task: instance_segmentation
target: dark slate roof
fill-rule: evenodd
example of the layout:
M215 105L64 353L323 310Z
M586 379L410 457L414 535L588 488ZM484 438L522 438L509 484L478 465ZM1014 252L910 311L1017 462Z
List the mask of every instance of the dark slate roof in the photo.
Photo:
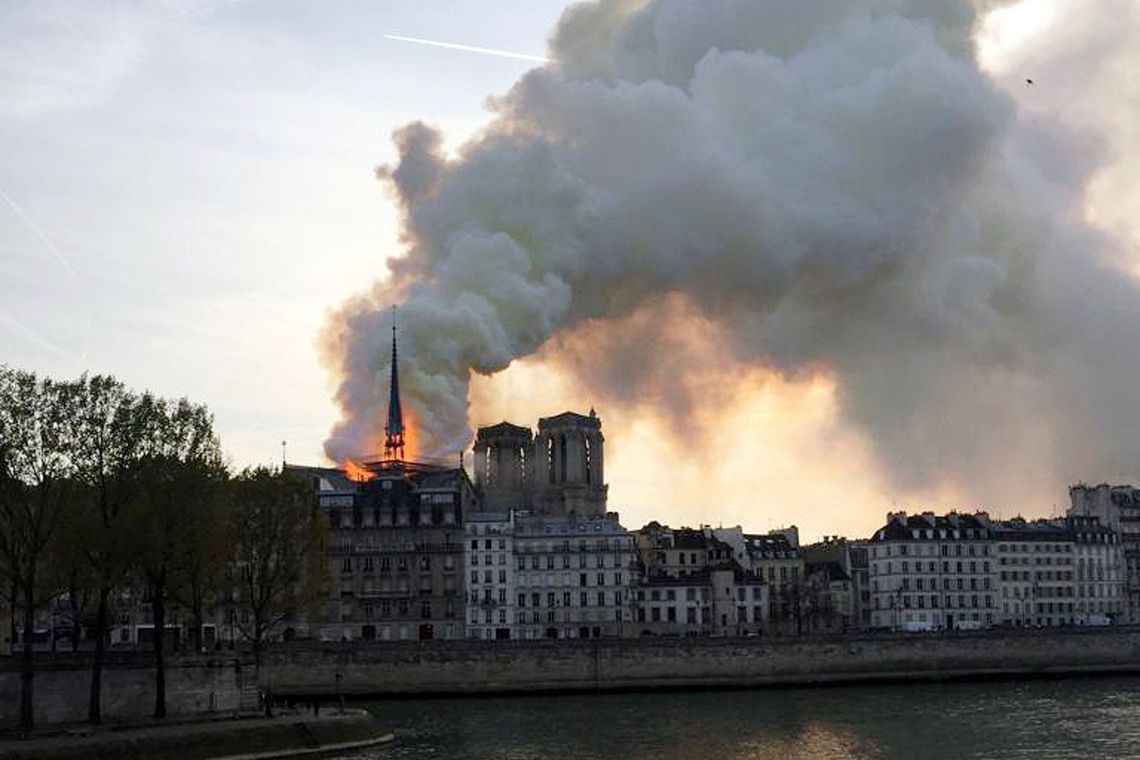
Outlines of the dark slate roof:
M704 550L708 545L708 538L700 531L692 529L681 528L673 531L673 546L675 549L696 550Z
M1065 524L1044 520L1027 521L1021 518L1015 518L1010 520L999 522L993 524L993 536L995 540L1010 541L1073 541L1072 531Z
M413 481L419 481L415 483L420 489L429 488L446 488L457 489L461 487L466 475L464 471L458 468L449 470L425 473L418 478L413 477Z
M988 519L983 515L978 515L953 512L947 515L935 515L931 513L914 514L898 513L891 516L886 525L877 531L871 540L875 542L906 540L988 540L991 536L991 529ZM959 533L955 539L954 533L956 529ZM944 538L941 531L945 531Z
M792 546L785 535L777 534L746 534L743 536L746 550L750 555L757 555L763 558L794 558L800 556L800 551Z

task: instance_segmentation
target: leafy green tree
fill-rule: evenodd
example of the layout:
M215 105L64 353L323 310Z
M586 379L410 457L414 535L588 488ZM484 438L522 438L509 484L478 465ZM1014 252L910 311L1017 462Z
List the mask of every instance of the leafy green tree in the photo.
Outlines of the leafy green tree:
M29 733L34 725L34 633L36 612L60 592L62 586L53 561L53 552L57 548L63 515L74 487L67 413L76 386L37 378L34 374L0 367L0 568L7 581L1 584L9 591L11 609L23 614L21 677L20 729Z

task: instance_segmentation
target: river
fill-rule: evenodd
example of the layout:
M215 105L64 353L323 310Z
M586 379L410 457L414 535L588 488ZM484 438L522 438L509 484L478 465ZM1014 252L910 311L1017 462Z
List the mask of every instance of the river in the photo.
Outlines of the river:
M629 760L918 760L947 758L1060 760L1064 759L1140 758L1140 681L1128 677L1064 680L772 689L767 690L386 701L367 704L385 728L397 733L396 744L347 756L341 760L395 760L405 758L536 760L543 758L574 760L621 758Z

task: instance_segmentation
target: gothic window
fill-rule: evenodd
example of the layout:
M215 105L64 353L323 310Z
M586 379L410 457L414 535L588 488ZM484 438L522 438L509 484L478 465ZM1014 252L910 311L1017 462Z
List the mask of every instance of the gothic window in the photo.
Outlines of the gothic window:
M584 438L584 468L585 482L588 484L592 482L592 459L591 440L588 438Z
M553 438L547 438L547 458L548 482L553 485L556 481L555 457Z

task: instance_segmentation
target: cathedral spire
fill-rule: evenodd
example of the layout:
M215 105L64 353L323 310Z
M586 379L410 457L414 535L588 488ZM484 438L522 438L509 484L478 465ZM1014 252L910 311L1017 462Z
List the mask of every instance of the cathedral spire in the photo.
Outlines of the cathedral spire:
M405 455L405 431L403 421L398 382L397 348L396 325L396 307L392 306L393 315L391 364L390 396L387 423L385 427L385 455L390 459L403 460Z

